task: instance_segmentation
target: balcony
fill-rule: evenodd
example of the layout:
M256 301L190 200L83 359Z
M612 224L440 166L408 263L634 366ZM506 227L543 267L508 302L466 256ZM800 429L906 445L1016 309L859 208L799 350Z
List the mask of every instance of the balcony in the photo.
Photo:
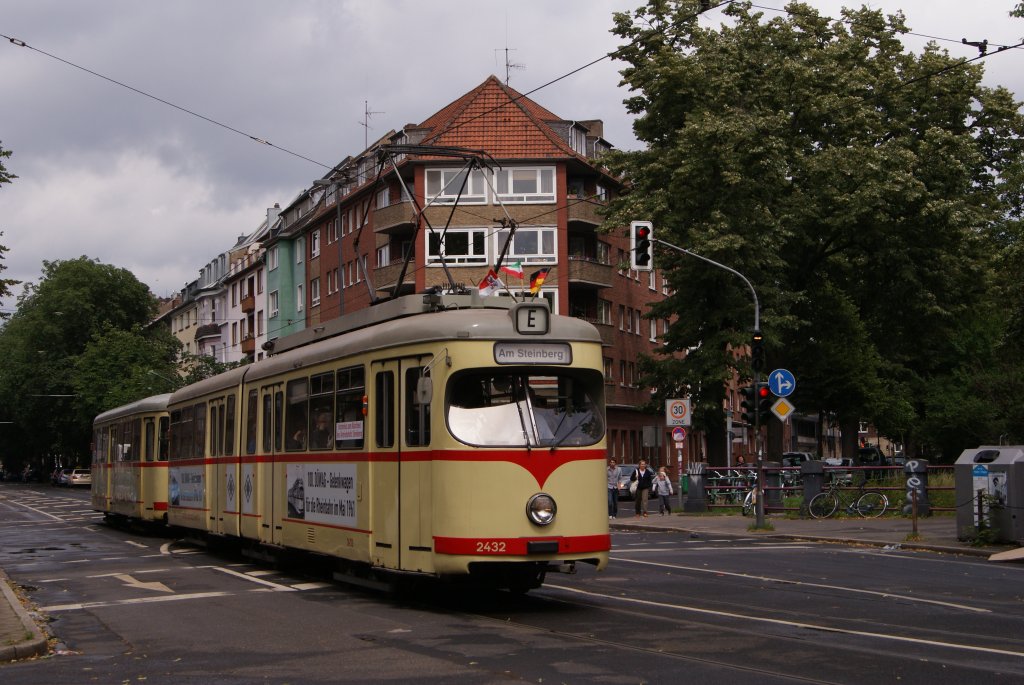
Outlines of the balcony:
M608 264L604 264L586 257L570 255L568 265L568 281L570 285L588 286L595 288L604 288L613 287L614 267Z
M252 313L255 309L255 296L251 294L242 298L240 304L241 309L243 313Z
M615 346L616 342L616 329L614 325L600 322L598 320L584 316L577 317L592 324L599 332L603 346L610 347Z
M604 205L599 204L592 200L587 200L569 197L567 209L569 223L576 222L581 222L597 226L603 222L603 217L598 214L598 211L604 209Z
M248 355L253 355L255 352L255 336L251 335L248 335L241 339L241 350L243 354Z
M410 228L415 225L415 207L413 202L407 201L393 204L383 208L375 209L373 215L374 232L389 233Z

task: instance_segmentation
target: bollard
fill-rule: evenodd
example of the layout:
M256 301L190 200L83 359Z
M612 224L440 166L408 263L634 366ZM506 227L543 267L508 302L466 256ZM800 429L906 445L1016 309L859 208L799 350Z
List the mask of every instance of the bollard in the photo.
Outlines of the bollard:
M783 493L781 489L783 484L781 464L777 462L768 461L764 463L764 474L765 478L764 491L764 503L765 509L781 510L783 507Z
M704 462L692 462L687 466L688 490L683 507L684 512L704 512L708 510L705 479L706 465Z
M927 482L928 460L914 459L906 462L904 466L904 471L907 476L906 483L906 501L902 510L903 515L911 515L913 506L913 502L916 496L917 516L930 516L930 505L927 490Z
M803 487L803 501L801 507L801 514L806 516L806 509L807 505L813 497L822 491L824 483L824 465L822 461L815 459L803 462L800 467L801 476Z

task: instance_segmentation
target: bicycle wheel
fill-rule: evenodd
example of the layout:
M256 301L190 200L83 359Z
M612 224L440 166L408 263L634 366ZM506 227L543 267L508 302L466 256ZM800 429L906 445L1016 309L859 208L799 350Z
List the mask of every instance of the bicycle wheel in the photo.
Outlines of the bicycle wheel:
M808 511L812 517L818 519L827 518L833 515L839 507L839 499L833 494L829 492L821 492L814 496L808 504Z
M884 513L888 506L888 499L883 493L876 491L867 491L858 498L856 502L855 508L857 512L861 517L870 518L874 518L879 516Z
M742 508L742 514L745 516L749 516L753 514L756 506L756 500L754 496L755 490L751 489L747 494L743 501Z

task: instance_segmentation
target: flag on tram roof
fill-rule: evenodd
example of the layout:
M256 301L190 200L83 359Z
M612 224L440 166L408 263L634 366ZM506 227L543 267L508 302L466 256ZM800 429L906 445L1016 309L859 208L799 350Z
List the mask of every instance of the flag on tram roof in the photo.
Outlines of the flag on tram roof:
M535 272L530 275L530 292L533 296L539 291L552 267L545 267Z
M510 264L502 264L500 271L504 272L521 279L524 277L524 270L521 261L517 261Z
M489 296L504 288L504 284L496 274L493 269L490 269L487 274L479 284L478 287L481 296Z

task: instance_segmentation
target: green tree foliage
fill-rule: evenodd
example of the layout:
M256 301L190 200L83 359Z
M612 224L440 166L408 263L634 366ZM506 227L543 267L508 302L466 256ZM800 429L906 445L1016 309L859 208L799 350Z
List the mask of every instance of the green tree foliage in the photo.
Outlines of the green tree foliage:
M124 398L108 389L133 378L135 372L103 358L94 350L105 343L109 351L115 346L111 331L136 331L153 318L156 305L154 296L130 272L83 258L45 263L39 284L27 284L19 298L17 311L0 332L0 355L5 361L0 367L0 414L13 422L12 442L5 443L4 465L11 469L11 457L49 467L57 460L85 460L94 415ZM167 353L165 344L147 356L140 351L138 357L122 356L126 363L155 358ZM88 368L82 358L99 365L96 370Z
M963 344L991 341L980 329L1000 319L982 314L993 305L994 255L1018 241L1010 226L1021 207L1022 120L1018 105L1005 89L981 86L982 67L957 60L931 44L919 56L905 51L899 37L907 31L902 17L869 10L844 10L840 21L823 17L809 5L789 3L786 16L768 18L745 2L728 5L725 24L712 28L698 23L701 2L655 0L631 13L616 13L613 32L626 41L616 54L628 64L621 75L633 94L626 102L646 150L610 154L607 165L630 180L633 192L615 201L606 226L621 226L638 217L655 221L655 236L737 269L753 282L760 299L770 367L789 367L798 377L798 394L792 398L801 411L837 415L851 435L859 419L871 420L889 435L909 443L937 445L930 421L953 410L933 401L930 392L970 372ZM649 366L652 384L670 393L683 384L693 392L708 434L720 434L724 379L750 370L733 351L748 342L753 318L749 292L736 277L691 258L657 248L657 266L666 270L673 293L652 315L675 318L664 350L686 358Z
M3 163L3 159L11 157L11 151L5 150L0 143L0 189L5 184L9 183L18 176L8 172ZM5 298L9 297L11 293L11 287L17 285L18 281L11 279L0 279L0 303ZM0 273L7 269L6 265L2 263L8 250L6 246L0 244ZM0 318L3 318L6 314L0 313ZM0 231L0 238L4 233Z

